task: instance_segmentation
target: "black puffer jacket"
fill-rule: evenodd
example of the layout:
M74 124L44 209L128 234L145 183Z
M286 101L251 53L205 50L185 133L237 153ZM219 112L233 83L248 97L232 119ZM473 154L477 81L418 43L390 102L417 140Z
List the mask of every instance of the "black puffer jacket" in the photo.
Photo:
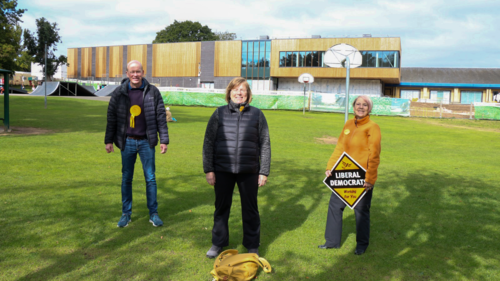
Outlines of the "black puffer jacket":
M105 136L105 144L110 143L114 143L119 149L123 150L125 146L127 127L128 126L127 117L130 107L130 100L128 94L128 87L130 80L126 78L121 81L121 86L115 89L112 93L108 108L107 117L107 124ZM166 121L166 112L163 100L159 91L154 85L150 85L147 80L143 78L144 86L144 90L143 94L144 102L143 109L145 113L147 138L151 147L155 147L158 143L158 132L160 137L160 144L169 144L168 128Z
M270 172L271 152L269 131L266 119L261 110L246 104L243 110L240 113L239 106L230 101L228 105L217 108L207 124L203 148L203 164L205 173L212 172L245 173L258 173L262 175L268 176Z

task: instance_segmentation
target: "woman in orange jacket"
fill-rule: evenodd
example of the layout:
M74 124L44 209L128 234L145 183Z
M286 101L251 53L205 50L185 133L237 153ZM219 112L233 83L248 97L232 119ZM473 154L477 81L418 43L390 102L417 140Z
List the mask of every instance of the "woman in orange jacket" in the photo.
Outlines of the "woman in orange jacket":
M369 114L374 104L368 96L358 96L353 103L355 118L347 121L338 140L337 145L327 164L325 173L327 177L331 176L331 170L344 151L366 170L365 182L363 187L368 191L365 195L354 208L356 220L356 240L357 244L355 254L360 255L365 252L369 244L370 222L370 208L373 188L377 179L377 170L380 162L381 140L381 135L379 126L374 122L370 120ZM326 243L317 247L321 249L340 248L342 229L342 217L345 203L332 193L329 204L325 236Z

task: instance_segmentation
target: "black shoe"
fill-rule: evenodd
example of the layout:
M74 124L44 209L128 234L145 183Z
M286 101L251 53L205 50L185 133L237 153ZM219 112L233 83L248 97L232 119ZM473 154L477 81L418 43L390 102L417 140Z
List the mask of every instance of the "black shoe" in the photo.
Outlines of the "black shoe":
M326 249L339 248L337 247L330 247L325 244L321 245L319 245L318 248L321 249Z
M224 250L222 249L224 248L213 245L212 246L207 253L206 256L211 259L214 258L215 258Z
M365 250L356 249L354 253L356 255L361 255L365 253Z
M258 257L259 255L260 257L258 248L254 248L252 249L248 249L248 253L254 253L258 255Z

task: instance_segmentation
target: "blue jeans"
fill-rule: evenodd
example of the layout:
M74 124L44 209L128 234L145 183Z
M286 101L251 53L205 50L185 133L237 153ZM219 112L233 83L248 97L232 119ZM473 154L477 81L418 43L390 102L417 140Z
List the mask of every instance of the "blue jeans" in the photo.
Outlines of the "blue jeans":
M122 213L124 214L131 215L132 211L132 184L134 172L134 168L137 156L139 154L143 169L146 185L147 204L150 215L157 213L157 187L155 175L155 149L150 147L148 140L135 140L126 138L125 149L121 151L122 159L122 183L121 187L122 195Z

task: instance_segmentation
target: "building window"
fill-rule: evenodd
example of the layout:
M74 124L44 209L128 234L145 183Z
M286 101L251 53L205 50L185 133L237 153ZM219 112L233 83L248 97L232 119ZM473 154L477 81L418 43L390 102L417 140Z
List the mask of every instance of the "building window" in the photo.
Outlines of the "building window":
M430 93L430 97L431 101L439 103L449 103L450 101L450 91L431 91Z
M401 90L401 98L406 99L411 99L409 100L418 99L420 98L420 90Z
M280 67L329 67L324 64L324 59L325 51L304 51L296 52L288 51L280 52ZM362 58L362 65L359 67L374 68L398 68L400 59L399 55L399 51L360 51Z
M271 40L260 40L256 41L242 41L242 63L241 61L242 69L241 76L248 80L252 80L269 79L270 75L271 44ZM286 52L280 52L280 67L286 67L288 63Z
M481 102L482 100L482 92L480 91L461 91L461 104L470 104L476 102Z

